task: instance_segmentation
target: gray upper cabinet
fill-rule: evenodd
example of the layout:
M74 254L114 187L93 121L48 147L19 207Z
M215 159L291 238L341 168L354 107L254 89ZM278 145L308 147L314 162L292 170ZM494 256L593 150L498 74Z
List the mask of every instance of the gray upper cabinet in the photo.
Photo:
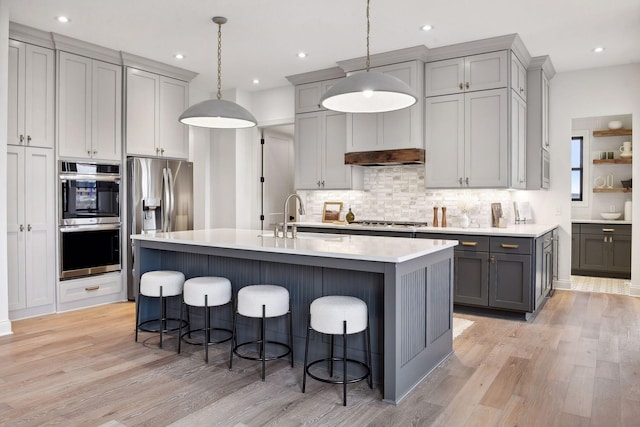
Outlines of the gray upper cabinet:
M126 82L126 151L128 155L154 156L176 158L188 158L188 127L178 122L178 117L188 106L188 83L177 79L163 76L131 67L127 67Z
M84 158L121 161L122 79L122 70L121 66L65 52L59 52L58 60L59 72L58 82L59 86L58 112L59 152L60 157Z
M325 110L319 103L321 96L327 91L340 79L329 80L309 83L298 85L295 88L295 114Z
M526 138L527 104L519 95L516 91L512 90L511 93L511 158L510 164L511 170L511 188L522 189L526 189L527 182L526 167L527 151Z
M533 58L527 72L527 84L528 88L527 109L527 169L526 174L527 190L548 189L550 184L549 173L549 164L550 160L549 151L550 142L549 137L549 101L550 79L556 74L549 57L543 56Z
M518 58L513 53L511 56L511 87L514 92L521 98L525 101L527 100L527 71Z
M396 149L424 148L423 129L423 104L419 100L414 106L400 110L374 114L347 114L347 152L355 152ZM422 61L411 61L372 68L372 70L397 77L411 87L419 97L423 93L424 75L424 67Z
M507 87L508 81L507 50L493 52L427 63L425 67L425 92L428 97Z
M350 189L359 184L356 177L362 173L354 167L344 164L346 132L346 114L332 111L318 111L296 115L295 128L295 189Z
M55 108L55 70L54 66L55 58L53 50L13 40L9 40L8 69L8 144L49 148L54 148Z
M427 188L506 188L508 184L508 167L507 88L472 92L461 94L427 98L425 111L426 115L425 127L426 131L425 146L426 151L425 172L425 184Z

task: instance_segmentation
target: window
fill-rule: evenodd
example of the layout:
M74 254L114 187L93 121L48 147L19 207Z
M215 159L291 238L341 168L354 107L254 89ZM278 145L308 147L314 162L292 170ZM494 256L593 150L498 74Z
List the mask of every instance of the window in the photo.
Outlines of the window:
M583 162L583 148L584 138L581 136L573 136L571 142L571 189L572 201L583 201L583 177L584 173Z

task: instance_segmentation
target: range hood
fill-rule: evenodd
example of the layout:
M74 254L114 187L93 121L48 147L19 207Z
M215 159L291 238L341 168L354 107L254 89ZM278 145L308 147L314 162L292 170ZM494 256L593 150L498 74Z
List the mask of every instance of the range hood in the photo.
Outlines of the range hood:
M411 164L424 164L425 160L425 149L400 149L345 153L345 165L376 166Z

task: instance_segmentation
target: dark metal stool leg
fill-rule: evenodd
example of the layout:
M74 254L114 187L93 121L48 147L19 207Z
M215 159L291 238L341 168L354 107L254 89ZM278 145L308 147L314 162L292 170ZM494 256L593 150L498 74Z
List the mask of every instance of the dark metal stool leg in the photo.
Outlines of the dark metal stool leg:
M288 314L289 316L289 339L290 353L290 357L291 367L294 367L294 360L293 347L294 349L293 342L293 327L292 314L291 307Z
M233 369L232 368L234 349L236 345L237 341L237 329L236 325L237 321L237 299L233 304L233 317L232 336L230 352L229 365L229 370Z
M265 321L266 317L266 306L262 304L261 332L260 341L260 354L262 366L262 371L261 375L263 383L265 381L266 359L266 347L265 343L266 323Z
M305 393L306 385L306 380L307 366L308 358L309 336L311 331L310 318L310 313L308 317L307 328L306 337L305 352L304 356L303 373L302 389L302 393Z
M210 339L210 310L208 304L208 295L205 294L205 340L204 344L205 348L205 363L208 363L208 350Z
M177 352L179 355L181 351L182 331L182 325L183 311L185 303L184 302L182 298L181 297L180 308L179 324L178 343L178 347Z
M346 319L343 323L343 406L347 407L347 324Z
M334 335L330 335L330 349L329 370L329 376L332 377L334 376Z
M372 375L373 371L372 368L371 347L370 326L369 322L369 318L367 318L367 326L365 331L367 342L367 362L369 370L369 378L368 380L370 389L372 389L373 388L372 383Z
M136 321L135 338L135 342L138 342L138 336L140 321L140 301L142 297L142 294L138 293L137 297L136 306Z
M163 346L163 331L165 327L166 308L166 304L163 297L163 288L164 287L160 286L160 319L159 326L160 342L159 347L162 348Z

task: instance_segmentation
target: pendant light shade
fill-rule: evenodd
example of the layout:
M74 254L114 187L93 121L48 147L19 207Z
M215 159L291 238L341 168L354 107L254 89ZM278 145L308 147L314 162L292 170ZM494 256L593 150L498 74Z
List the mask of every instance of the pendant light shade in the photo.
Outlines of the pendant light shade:
M417 102L417 98L412 89L401 80L393 76L374 71L363 71L351 75L335 84L322 96L320 103L325 108L336 111L350 113L375 113L398 110L411 106Z
M406 108L416 103L418 98L412 89L404 82L393 76L370 70L369 37L370 28L369 9L370 0L367 0L366 16L367 20L367 44L366 71L355 73L336 83L320 98L320 104L325 108L336 111L350 113L377 113L397 110Z
M227 22L227 19L223 17L215 17L211 20L218 25L218 75L217 98L203 101L190 107L180 115L179 120L183 124L200 127L229 129L234 128L247 128L256 126L257 121L253 115L244 108L234 102L223 100L221 98L221 25Z
M179 119L180 122L187 125L211 128L247 128L255 126L257 122L253 115L244 108L237 104L226 100L218 99L209 99L193 105L183 112Z

